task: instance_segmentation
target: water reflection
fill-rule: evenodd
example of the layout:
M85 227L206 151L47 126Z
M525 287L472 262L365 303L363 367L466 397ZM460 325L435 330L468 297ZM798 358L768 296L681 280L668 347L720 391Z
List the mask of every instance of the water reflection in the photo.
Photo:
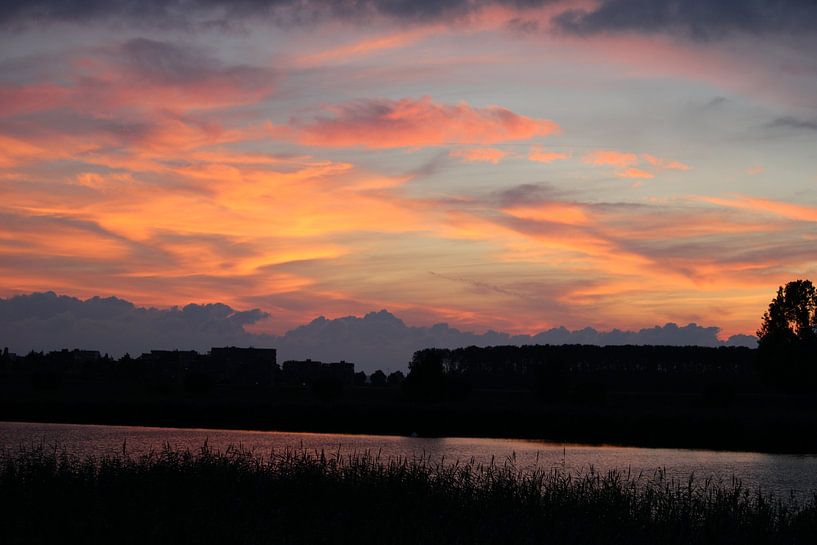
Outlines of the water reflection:
M813 456L607 446L593 446L522 440L471 438L428 438L308 433L271 432L30 423L0 423L0 448L10 449L33 444L57 445L77 454L98 456L126 451L135 456L159 449L166 444L176 448L199 449L206 441L210 447L222 450L231 445L240 445L262 456L289 448L345 455L367 452L380 455L381 459L425 457L435 462L473 461L477 463L515 464L519 469L557 469L573 472L621 470L650 477L658 470L665 470L668 476L685 482L691 474L697 479L731 480L734 475L746 486L786 497L791 494L803 498L817 491L817 457Z

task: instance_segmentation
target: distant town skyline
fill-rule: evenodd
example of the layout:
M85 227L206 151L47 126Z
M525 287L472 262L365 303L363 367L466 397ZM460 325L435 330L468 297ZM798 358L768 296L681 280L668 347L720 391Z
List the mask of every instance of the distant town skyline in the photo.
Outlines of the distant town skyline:
M668 323L716 326L718 339L754 334L776 288L795 278L817 278L817 27L817 4L809 1L724 1L709 10L692 1L447 0L435 2L254 0L235 3L218 0L74 2L37 0L12 3L0 10L0 298L50 291L83 299L116 296L143 308L216 303L240 310L236 333L277 337L321 315L333 319L386 309L412 326L427 328L444 321L456 330L531 335L554 328L636 331Z

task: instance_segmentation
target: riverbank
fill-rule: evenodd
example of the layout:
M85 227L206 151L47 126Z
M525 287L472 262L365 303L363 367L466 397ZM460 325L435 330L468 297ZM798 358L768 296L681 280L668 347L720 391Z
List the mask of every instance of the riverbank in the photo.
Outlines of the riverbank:
M262 459L235 447L221 453L205 447L195 452L168 449L138 458L122 455L83 459L58 449L40 447L0 453L0 505L6 522L0 526L0 540L4 543L189 543L276 544L280 543L431 544L535 543L618 544L810 544L817 531L817 508L813 500L800 503L764 495L735 483L672 481L663 474L635 476L619 473L571 475L551 470L520 471L511 461L501 464L440 464L427 459L381 459L374 455L343 456L287 450Z
M698 395L612 393L601 400L543 403L526 391L476 391L463 401L430 403L407 401L398 390L366 388L347 390L342 397L330 401L317 399L311 392L300 390L225 389L202 395L173 392L151 392L113 387L103 388L44 390L0 389L0 420L150 426L397 435L484 437L538 439L561 442L784 453L817 453L817 401L809 396L739 395L725 405L717 405Z

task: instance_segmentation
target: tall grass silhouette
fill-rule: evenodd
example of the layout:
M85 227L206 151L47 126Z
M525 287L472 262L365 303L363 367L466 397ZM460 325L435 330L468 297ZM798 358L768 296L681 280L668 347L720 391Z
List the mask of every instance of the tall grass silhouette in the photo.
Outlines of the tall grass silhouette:
M519 469L513 458L481 465L473 461L439 462L426 457L382 459L378 452L346 453L289 449L261 455L238 446L220 452L205 445L195 452L167 447L145 455L131 456L126 452L100 457L78 457L63 449L38 445L0 453L0 543L29 543L204 543L245 544L278 543L477 544L490 543L765 544L814 543L817 538L817 497L806 501L775 497L744 488L739 481L675 481L661 471L647 476L614 471L602 474L592 470L571 474L559 469Z

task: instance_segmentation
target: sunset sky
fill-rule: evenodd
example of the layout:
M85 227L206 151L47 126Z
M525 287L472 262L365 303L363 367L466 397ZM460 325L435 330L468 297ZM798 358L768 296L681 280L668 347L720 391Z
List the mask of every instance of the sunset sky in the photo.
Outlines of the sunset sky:
M555 326L635 329L671 322L719 326L722 336L754 332L777 286L796 278L817 278L817 4L812 1L603 0L586 2L455 0L438 2L265 0L77 1L6 2L0 10L0 297L50 290L75 297L118 296L148 307L220 302L237 309L259 308L271 315L251 327L277 334L320 315L336 317L387 309L413 325L448 322L463 329L531 333Z

